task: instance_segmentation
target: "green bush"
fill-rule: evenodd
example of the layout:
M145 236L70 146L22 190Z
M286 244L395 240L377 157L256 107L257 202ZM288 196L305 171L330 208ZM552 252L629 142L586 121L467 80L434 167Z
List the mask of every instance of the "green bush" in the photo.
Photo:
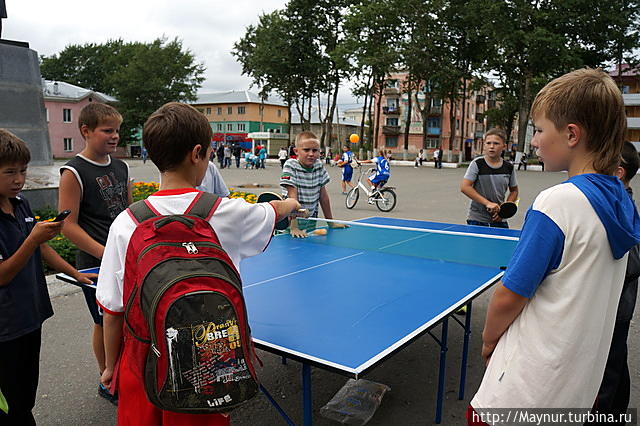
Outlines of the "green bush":
M63 259L73 266L75 266L75 260L77 249L75 245L65 237L63 235L59 235L48 241L48 243ZM57 210L49 206L47 206L42 208L34 210L35 219L39 221L43 221L55 218L59 214ZM55 272L43 261L43 267L46 275Z

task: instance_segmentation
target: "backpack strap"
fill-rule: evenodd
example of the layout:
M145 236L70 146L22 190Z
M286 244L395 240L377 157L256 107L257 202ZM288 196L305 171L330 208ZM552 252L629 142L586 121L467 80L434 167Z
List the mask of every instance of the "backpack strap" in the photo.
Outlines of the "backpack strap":
M139 224L147 220L160 215L151 205L147 200L140 200L130 205L128 209L130 216Z
M206 192L199 192L186 210L184 214L199 217L208 222L221 202L221 198L217 195Z

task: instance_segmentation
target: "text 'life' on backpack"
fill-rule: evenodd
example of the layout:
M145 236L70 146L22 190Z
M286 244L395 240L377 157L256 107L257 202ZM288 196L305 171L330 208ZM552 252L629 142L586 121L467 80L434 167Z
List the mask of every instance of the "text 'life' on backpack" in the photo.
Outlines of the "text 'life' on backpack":
M128 212L138 225L132 235L127 250L124 281L125 319L131 351L127 355L132 357L141 374L147 396L152 403L163 410L186 413L216 413L229 412L257 394L259 387L255 366L256 355L251 338L240 276L228 255L223 249L209 221L221 200L213 194L199 193L183 215L161 215L147 200L136 202L129 207Z

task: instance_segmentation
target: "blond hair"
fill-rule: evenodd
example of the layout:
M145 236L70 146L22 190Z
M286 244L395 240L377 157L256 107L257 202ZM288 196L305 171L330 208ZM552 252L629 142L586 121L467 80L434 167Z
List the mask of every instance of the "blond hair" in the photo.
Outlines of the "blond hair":
M298 146L302 141L307 140L314 140L319 142L317 137L314 132L308 131L303 131L296 136L295 145Z
M78 127L80 130L84 124L91 130L95 130L96 127L108 119L114 119L122 123L123 119L120 113L112 106L107 104L96 102L92 102L83 107L79 114Z
M581 127L586 134L585 141L587 151L593 154L594 161L593 166L598 173L612 174L618 164L624 140L624 135L626 128L626 119L623 100L621 92L609 75L600 70L586 68L573 71L555 79L546 85L537 95L532 106L531 115L534 119L543 116L554 124L558 131L569 124L575 124Z

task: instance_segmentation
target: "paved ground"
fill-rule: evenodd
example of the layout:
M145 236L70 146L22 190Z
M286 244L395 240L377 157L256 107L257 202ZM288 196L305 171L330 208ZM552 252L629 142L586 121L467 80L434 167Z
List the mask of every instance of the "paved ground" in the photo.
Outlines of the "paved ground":
M55 316L45 323L41 362L40 384L35 412L39 425L115 425L115 408L96 394L98 377L90 346L90 319L82 295L72 286L53 283L51 287ZM439 353L437 346L427 334L371 372L366 378L392 387L369 425L427 425L433 423ZM467 201L458 188L465 170L403 167L393 167L391 185L397 187L398 205L388 216L458 223L463 223L466 216ZM465 399L457 401L457 391L462 340L461 328L451 323L450 330L446 389L443 425L463 425L465 409L479 384L484 370L480 357L480 335L490 292L486 292L474 305L473 330ZM259 353L266 366L261 376L266 387L296 422L301 422L301 368L297 362L281 365L279 358L264 352ZM539 191L565 179L567 174L555 173L523 172L518 175L521 193L521 211L510 221L513 228L521 226L524 212ZM316 425L330 425L334 423L319 416L319 410L346 381L344 377L318 369L313 369L313 406ZM233 425L274 425L285 424L263 396L259 397L233 414ZM329 187L335 218L354 219L381 214L375 207L359 201L354 210L347 210L340 192L338 168L328 168L332 179ZM276 184L280 168L274 164L263 170L228 169L222 171L228 186L237 188L240 184ZM630 333L632 383L631 406L637 408L640 397L639 316L637 309ZM157 180L157 172L152 164L131 160L131 175L137 180ZM636 193L640 195L640 179L635 180Z

